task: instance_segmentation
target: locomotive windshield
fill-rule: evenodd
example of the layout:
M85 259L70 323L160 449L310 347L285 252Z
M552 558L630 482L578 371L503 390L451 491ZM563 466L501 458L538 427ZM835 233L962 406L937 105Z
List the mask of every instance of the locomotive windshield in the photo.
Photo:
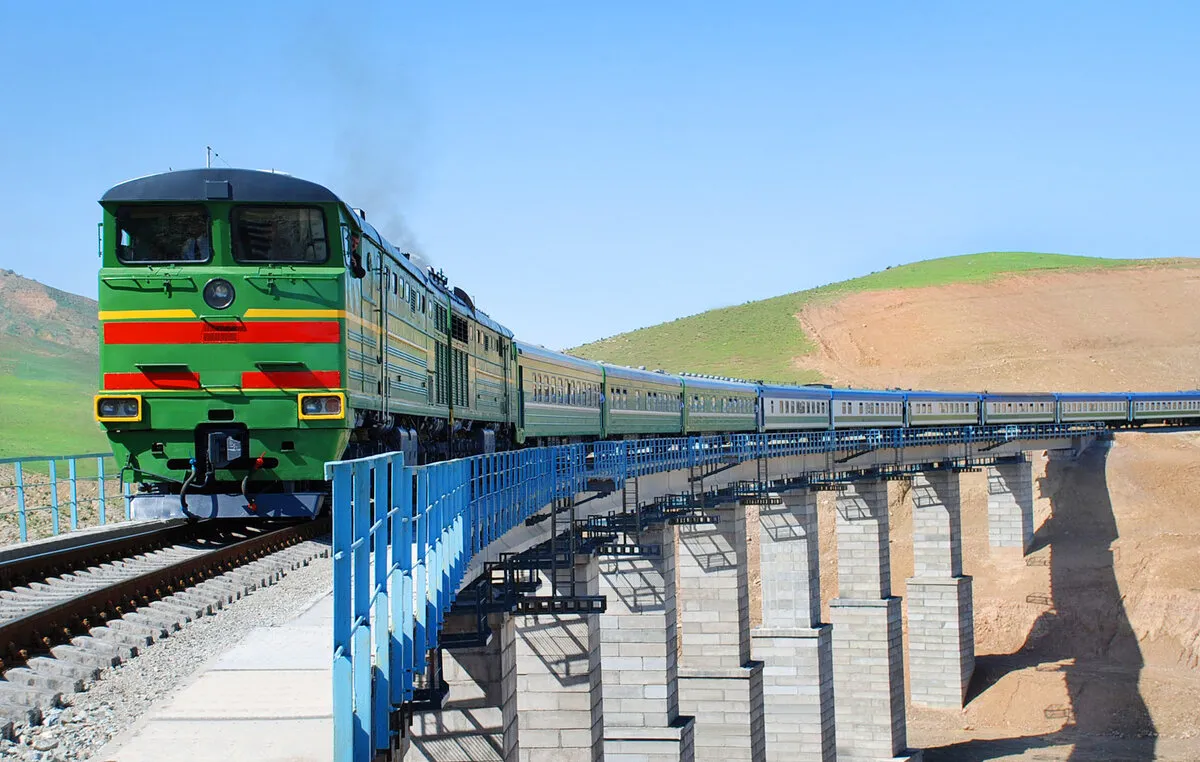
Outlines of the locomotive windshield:
M175 262L206 262L212 257L209 215L202 205L188 206L157 206L125 207L118 209L116 217L118 231L117 258L125 264L141 264Z
M278 207L244 206L235 209L232 216L232 246L234 258L241 262L263 262L315 264L325 262L328 257L324 215L320 209L307 207Z

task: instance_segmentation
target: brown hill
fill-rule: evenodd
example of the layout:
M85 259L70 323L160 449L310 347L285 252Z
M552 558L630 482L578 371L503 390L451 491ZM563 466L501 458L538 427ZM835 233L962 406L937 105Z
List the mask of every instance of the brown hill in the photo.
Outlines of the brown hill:
M96 301L55 289L22 277L9 270L0 270L0 457L73 454L108 451L107 441L92 419L91 406L98 376L98 330Z
M927 749L926 760L1036 759L1041 760L1200 759L1195 729L1200 707L1200 452L1200 435L1119 434L1111 450L1096 449L1076 463L1035 458L1037 548L1031 559L987 546L986 485L983 473L963 474L965 573L974 576L976 644L979 659L971 702L962 712L909 709L909 745ZM834 383L859 386L961 389L1195 389L1200 356L1200 268L1174 267L1007 276L990 282L859 293L806 307L795 317L817 346L813 353L793 360L797 368L817 370ZM897 596L912 573L911 508L899 485L893 485L892 579ZM836 548L832 496L821 495L822 569L825 601L836 595Z
M834 302L809 305L796 316L800 325L815 339L815 351L793 361L797 368L816 369L834 384L945 389L1113 390L1192 389L1200 384L1200 266L1178 266L1011 275L990 282L856 293Z
M23 277L10 270L0 270L0 375L13 375L30 378L50 378L94 384L97 370L98 344L97 301L62 291Z

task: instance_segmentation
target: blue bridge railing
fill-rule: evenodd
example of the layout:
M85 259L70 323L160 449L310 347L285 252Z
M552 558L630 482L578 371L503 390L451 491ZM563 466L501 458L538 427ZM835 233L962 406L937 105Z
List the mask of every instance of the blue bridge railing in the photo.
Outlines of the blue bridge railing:
M618 487L629 477L714 464L832 452L864 452L877 449L1049 439L1097 434L1107 429L1101 422L988 427L794 432L648 439L536 448L478 456L423 466L406 466L399 452L326 464L326 478L332 481L334 634L333 695L335 760L364 762L393 742L390 714L413 696L417 676L424 672L428 652L437 646L438 633L472 558L499 537L556 500L584 492L589 479L611 479Z
M120 471L110 453L91 453L76 455L0 458L0 545L54 536L69 530L123 521L129 518L129 484L122 484Z

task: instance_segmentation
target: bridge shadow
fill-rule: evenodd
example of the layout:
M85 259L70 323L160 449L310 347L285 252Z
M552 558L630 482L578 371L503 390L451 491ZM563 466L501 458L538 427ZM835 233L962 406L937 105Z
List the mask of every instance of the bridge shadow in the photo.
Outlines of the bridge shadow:
M1028 601L1046 606L1021 648L1009 655L979 656L967 699L971 703L1011 672L1029 668L1062 674L1068 698L1067 703L1043 708L1045 719L1065 721L1061 730L1046 734L997 739L978 739L925 750L926 760L989 760L1021 753L1069 745L1073 747L1066 757L1036 752L1034 759L1062 759L1078 762L1101 760L1156 760L1156 730L1138 685L1144 661L1116 579L1112 544L1119 536L1106 479L1106 463L1110 442L1100 440L1076 459L1051 458L1041 485L1043 494L1050 494L1052 514L1035 535L1027 564L1050 566L1050 591L1046 596L1030 595Z

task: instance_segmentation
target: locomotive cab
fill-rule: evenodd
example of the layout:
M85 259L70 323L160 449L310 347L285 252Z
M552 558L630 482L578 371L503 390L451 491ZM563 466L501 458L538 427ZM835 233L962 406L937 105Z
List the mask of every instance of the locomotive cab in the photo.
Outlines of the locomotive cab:
M324 187L279 173L212 169L175 172L141 178L116 186L104 195L99 286L101 345L100 392L95 399L95 416L108 434L126 480L142 485L133 500L134 518L315 515L320 509L325 484L319 478L324 463L343 454L354 418L346 412L346 292L348 282L360 283L350 271L349 240L355 217Z

